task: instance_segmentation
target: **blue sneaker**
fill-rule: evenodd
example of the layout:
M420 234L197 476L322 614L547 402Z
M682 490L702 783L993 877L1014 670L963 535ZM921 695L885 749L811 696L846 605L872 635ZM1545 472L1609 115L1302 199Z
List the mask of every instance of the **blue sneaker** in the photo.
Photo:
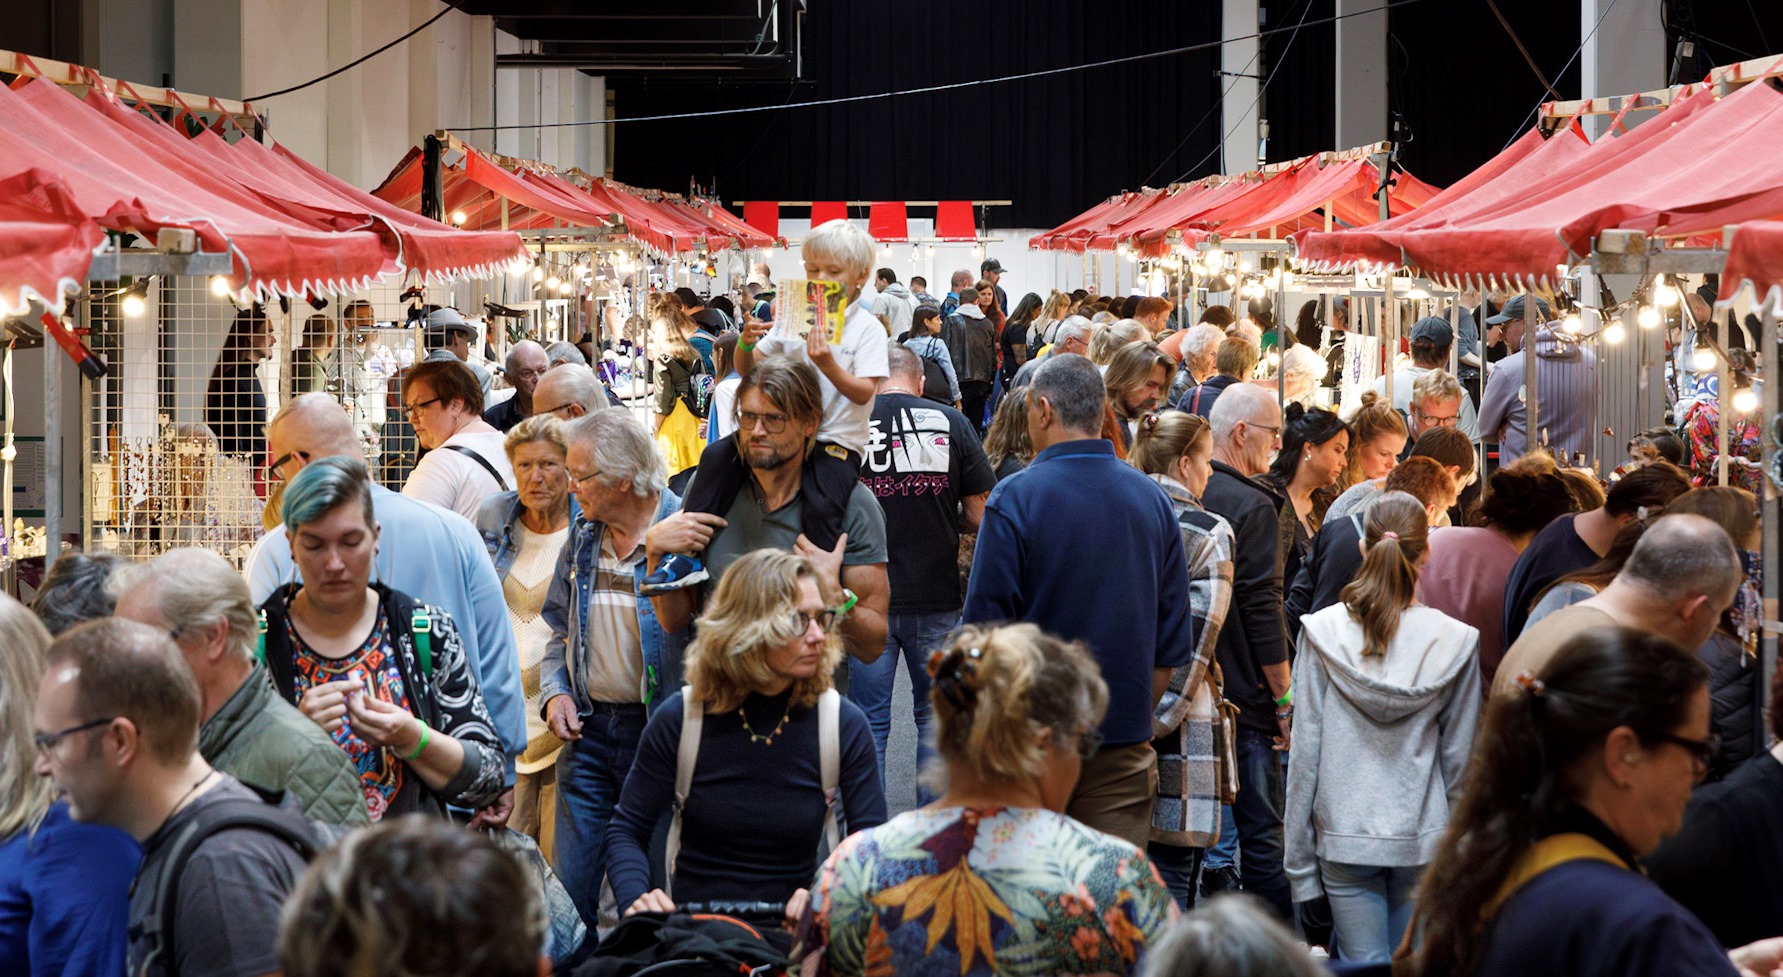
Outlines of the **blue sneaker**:
M710 577L699 558L680 554L668 554L657 569L646 576L640 591L645 597L660 595L703 583Z

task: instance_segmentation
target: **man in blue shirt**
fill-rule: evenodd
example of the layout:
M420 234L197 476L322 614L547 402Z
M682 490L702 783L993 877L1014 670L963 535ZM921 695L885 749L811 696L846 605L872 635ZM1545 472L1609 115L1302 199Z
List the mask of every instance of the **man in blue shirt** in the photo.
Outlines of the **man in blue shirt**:
M478 816L480 822L502 825L511 811L515 756L528 745L518 655L504 597L483 540L469 521L454 513L372 484L374 513L381 529L375 576L391 587L447 610L464 638L486 703L503 744L508 792ZM270 479L283 482L296 474L307 462L336 455L364 462L364 450L345 410L325 394L311 392L290 401L275 417L267 429ZM282 524L260 539L247 559L245 572L255 605L262 604L279 585L296 578L289 542Z
M1101 751L1085 762L1067 810L1071 817L1143 848L1150 828L1156 765L1150 718L1174 668L1188 661L1192 648L1188 572L1180 531L1167 496L1150 479L1115 456L1112 443L1099 437L1107 403L1102 376L1090 361L1073 353L1049 357L1035 372L1029 395L1029 430L1037 455L1027 469L1000 482L986 503L963 615L964 623L1026 621L1064 639L1083 641L1100 664L1110 691ZM1093 595L1083 588L1083 569L1093 563L1097 580Z

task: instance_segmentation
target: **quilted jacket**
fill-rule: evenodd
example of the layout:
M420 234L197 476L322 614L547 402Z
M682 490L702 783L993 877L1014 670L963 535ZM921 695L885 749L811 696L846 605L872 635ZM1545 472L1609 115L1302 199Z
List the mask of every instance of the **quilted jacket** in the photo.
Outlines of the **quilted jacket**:
M248 678L201 727L199 746L202 757L215 768L262 789L286 791L298 800L306 817L330 824L354 826L368 822L367 807L358 776L345 754L322 729L277 695L266 667L257 663Z

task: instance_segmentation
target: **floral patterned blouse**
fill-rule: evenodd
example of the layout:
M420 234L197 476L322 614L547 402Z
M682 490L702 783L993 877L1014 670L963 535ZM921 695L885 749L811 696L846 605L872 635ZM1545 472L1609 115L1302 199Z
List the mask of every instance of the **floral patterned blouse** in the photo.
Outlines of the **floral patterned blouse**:
M802 975L988 974L1135 974L1144 949L1177 916L1177 908L1145 855L1128 843L1092 829L1064 815L1041 809L976 809L953 807L912 811L845 839L824 865L803 924L796 956Z

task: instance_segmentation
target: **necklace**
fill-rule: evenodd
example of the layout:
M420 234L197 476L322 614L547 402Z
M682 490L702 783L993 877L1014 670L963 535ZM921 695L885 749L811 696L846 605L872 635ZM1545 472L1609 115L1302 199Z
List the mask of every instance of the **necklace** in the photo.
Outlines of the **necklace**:
M790 717L793 702L789 699L786 710L777 724L772 731L766 734L759 734L754 731L749 722L745 708L739 706L739 715L745 732L749 734L751 743L761 743L765 745L772 745L774 739L782 733Z
M175 803L169 811L169 817L180 810L193 793L210 780L217 771L213 769L208 771L202 778L191 786Z

